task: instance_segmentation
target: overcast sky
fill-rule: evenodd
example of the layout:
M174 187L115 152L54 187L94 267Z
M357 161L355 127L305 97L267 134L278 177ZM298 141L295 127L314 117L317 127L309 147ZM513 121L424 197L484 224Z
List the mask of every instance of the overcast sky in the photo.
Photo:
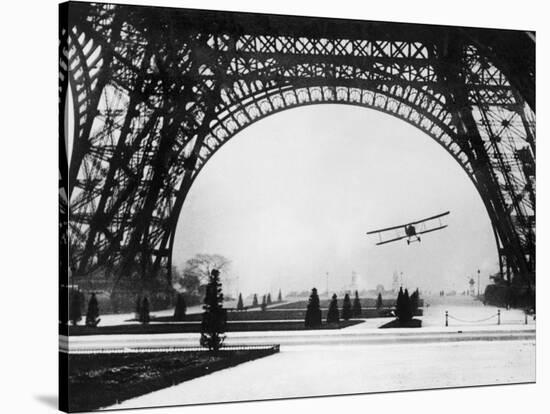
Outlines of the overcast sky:
M344 105L318 105L289 110L267 117L239 133L211 158L192 186L179 220L174 249L174 263L181 265L196 253L220 253L232 261L231 274L239 280L227 288L233 293L238 289L246 295L254 292L304 290L315 286L324 291L328 272L329 290L344 288L350 284L353 270L357 273L359 288L374 288L378 283L390 288L393 272L402 272L404 281L409 288L466 290L468 277L481 270L482 287L489 282L488 275L498 270L496 247L489 219L480 197L466 174L451 156L428 135L395 117L372 110ZM424 218L451 209L447 229L424 235L421 243L407 245L405 240L376 247L377 238L365 235L366 231Z

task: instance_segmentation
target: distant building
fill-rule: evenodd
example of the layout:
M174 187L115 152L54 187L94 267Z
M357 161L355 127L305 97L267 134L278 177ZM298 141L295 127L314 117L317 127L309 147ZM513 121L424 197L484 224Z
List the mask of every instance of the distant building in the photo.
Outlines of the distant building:
M357 275L355 271L352 271L351 281L350 290L353 292L358 289L357 279Z
M396 293L398 292L401 285L399 275L397 271L394 271L393 275L392 284L392 290L395 294Z

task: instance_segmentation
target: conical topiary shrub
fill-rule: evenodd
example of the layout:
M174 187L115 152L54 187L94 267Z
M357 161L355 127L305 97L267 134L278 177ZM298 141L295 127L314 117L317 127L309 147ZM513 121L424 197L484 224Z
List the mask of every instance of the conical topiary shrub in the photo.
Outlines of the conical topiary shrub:
M99 324L100 320L99 315L99 308L97 299L95 293L92 293L91 297L89 301L88 306L86 317L86 321L85 322L86 326L95 327Z
M378 295L376 303L376 308L377 310L381 310L383 306L383 301L381 293L378 293Z
M322 315L321 313L319 297L316 288L313 288L310 296L306 312L305 319L305 327L310 328L321 328L321 323Z
M405 319L405 307L403 298L404 294L401 286L396 300L395 311L395 312L397 319L404 321Z
M348 320L352 317L352 306L349 294L346 293L343 301L342 314L342 318L347 321Z
M330 324L335 324L339 323L340 318L337 301L337 297L336 294L333 294L331 302L330 302L328 311L327 316L327 323Z
M359 297L357 289L355 292L355 297L353 303L352 309L352 313L354 317L361 317L362 311L361 303Z
M178 293L176 298L176 302L173 319L176 321L181 321L185 320L185 317L187 308L184 296L182 293Z
M82 317L82 309L81 311L82 303L81 299L82 297L78 290L71 290L71 296L69 310L69 319L74 326L75 326L81 321Z
M145 296L141 302L140 315L139 321L143 324L147 324L150 322L150 318L149 309L150 311L149 305L149 301L147 297Z
M413 317L415 316L418 310L419 306L419 292L418 288L411 294L410 299L411 312Z
M403 297L404 307L404 321L408 321L412 320L413 314L409 294L407 289L405 289Z
M227 320L226 310L223 307L223 299L222 286L219 277L219 271L215 269L211 271L209 282L206 288L206 294L203 307L204 311L201 326L201 337L200 342L201 346L207 347L211 351L217 352L221 347L225 338L224 334Z
M142 299L140 295L138 295L136 299L135 310L135 319L138 321L142 320L141 319L141 315Z

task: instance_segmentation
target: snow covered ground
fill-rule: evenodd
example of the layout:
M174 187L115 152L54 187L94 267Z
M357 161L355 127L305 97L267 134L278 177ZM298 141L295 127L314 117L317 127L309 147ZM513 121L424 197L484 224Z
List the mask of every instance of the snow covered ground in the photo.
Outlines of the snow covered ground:
M340 330L271 332L236 332L227 334L226 344L281 344L281 353L253 361L126 401L110 408L120 409L152 406L326 395L513 383L535 381L535 322L530 316L526 326L524 311L501 309L501 324L497 325L497 308L486 306L470 297L425 298L423 328L378 329L388 318L368 319L363 323ZM159 335L122 335L70 337L70 350L109 348L198 346L198 334L163 334ZM445 328L445 310L449 313L449 326Z
M469 296L457 296L455 297L432 297L424 298L425 306L424 305L423 327L443 327L445 322L445 311L449 311L449 327L486 326L497 325L497 308L492 306L485 306L480 302ZM501 325L519 325L524 324L524 314L522 310L514 309L507 310L501 307ZM125 324L136 324L140 322L127 322L135 317L133 312L124 314L110 314L101 316L101 326L107 326ZM346 328L346 330L363 329L375 329L390 320L386 318L373 318L362 324L352 327ZM174 313L173 309L150 312L153 317L170 316ZM202 305L189 306L186 312L190 314L202 312ZM235 307L237 302L225 302L224 307ZM528 317L528 325L534 325L533 317ZM273 304L277 306L281 304Z
M122 409L149 406L185 404L328 395L373 392L527 382L535 381L535 346L533 341L494 341L417 344L404 344L357 346L349 345L307 346L283 346L279 354L253 361L126 401L110 408Z
M520 325L525 324L525 315L522 309L511 309L499 308L492 306L486 306L481 302L470 296L456 296L454 297L429 297L424 299L425 304L424 308L423 327L444 326L445 318L445 311L448 311L449 317L449 327L486 326L492 326L497 324L497 313L500 309L501 317L501 325ZM531 316L526 319L530 326L534 328L535 322Z
M422 341L429 342L476 340L500 340L508 338L519 339L526 337L534 337L535 322L531 316L528 317L528 325L525 325L525 316L522 310L509 310L501 309L501 324L497 325L497 307L486 306L470 297L460 297L424 299L430 306L424 307L423 328L378 329L378 327L388 322L389 318L378 318L368 319L363 323L338 330L234 332L227 333L226 345L255 344L278 344L285 345L343 343L368 344L402 342L408 343ZM157 334L155 335L111 335L73 336L68 339L70 351L103 348L158 347L199 346L199 334ZM466 322L462 322L449 318L449 326L445 327L445 310L449 311L449 316ZM64 338L60 344L63 349L67 346ZM171 314L170 310L155 313L158 314ZM460 338L455 334L461 333Z

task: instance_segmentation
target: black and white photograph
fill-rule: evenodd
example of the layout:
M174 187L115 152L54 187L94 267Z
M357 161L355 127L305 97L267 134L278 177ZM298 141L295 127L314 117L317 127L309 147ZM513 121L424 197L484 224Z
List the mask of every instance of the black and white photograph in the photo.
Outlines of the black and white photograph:
M60 409L73 412L523 383L535 383L536 343L536 225L535 31L529 31L95 3L70 2L59 5L59 311Z
M219 413L343 412L444 414L543 412L549 370L544 367L548 250L545 188L547 143L540 142L538 168L536 133L547 136L547 33L541 8L531 1L371 2L141 0L116 2L25 2L3 8L3 117L2 186L3 193L2 342L3 412L94 412L98 411ZM536 106L543 113L536 125Z

